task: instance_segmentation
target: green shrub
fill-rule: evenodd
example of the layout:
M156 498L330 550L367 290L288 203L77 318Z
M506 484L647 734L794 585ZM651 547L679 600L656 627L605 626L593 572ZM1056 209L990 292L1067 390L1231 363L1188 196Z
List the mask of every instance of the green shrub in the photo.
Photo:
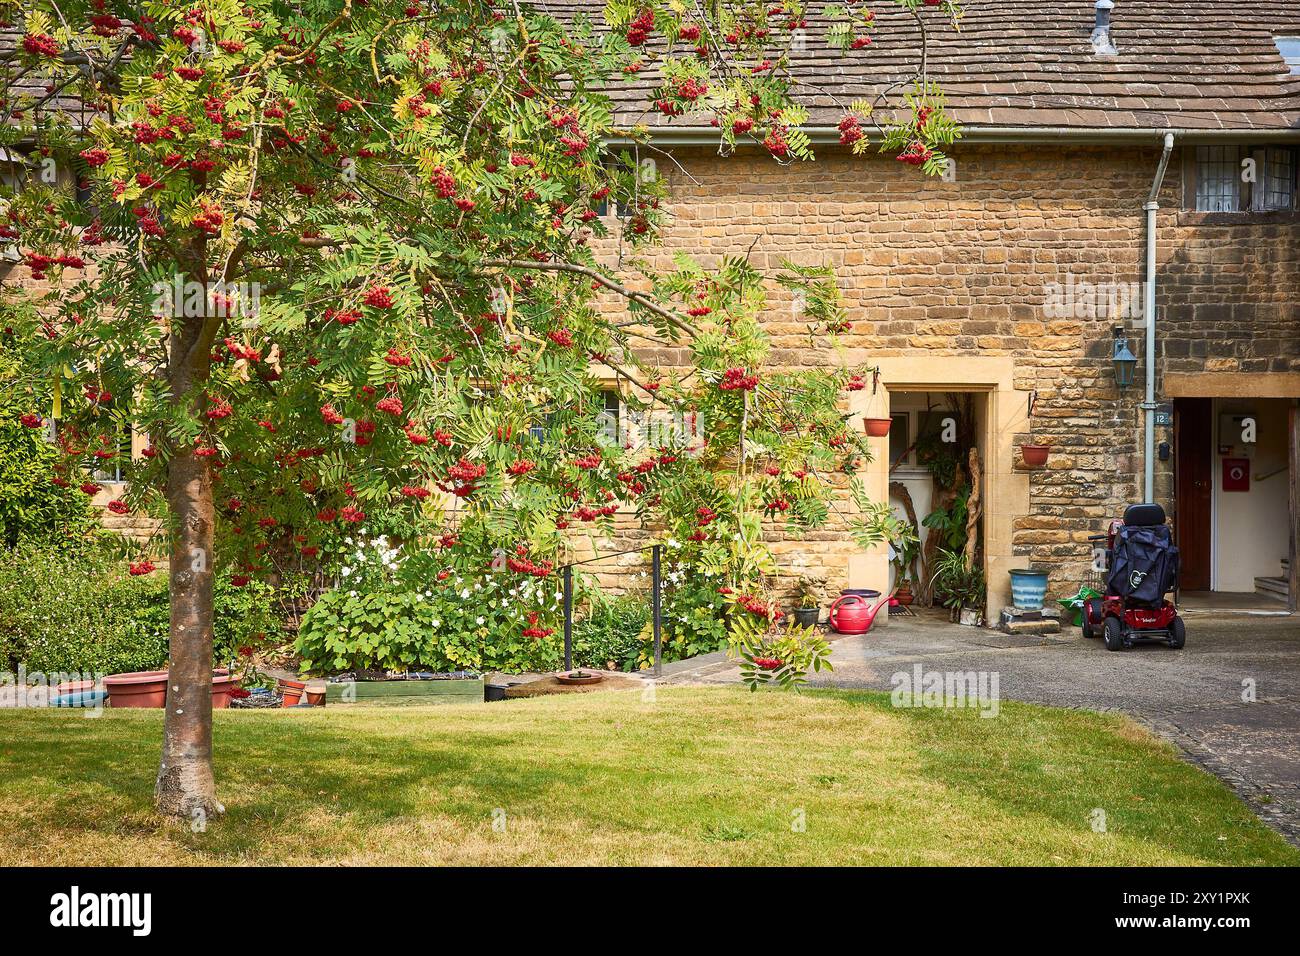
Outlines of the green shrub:
M145 576L130 577L112 555L94 550L70 553L26 545L0 552L0 667L15 670L22 664L28 671L61 672L84 671L111 673L162 668L167 663L170 614L166 572L161 571ZM283 629L272 610L272 590L266 585L233 588L222 578L215 592L214 663L225 664L235 655L239 646L284 640Z
M0 344L0 545L11 547L22 540L56 543L79 540L93 527L96 516L87 496L77 488L60 488L52 482L56 453L53 446L44 439L42 429L23 426L19 417L40 408L48 408L48 401L26 391L19 365L13 353Z
M644 644L643 633L648 631L651 615L649 594L619 596L612 599L598 600L587 617L575 623L573 631L573 662L575 666L603 669L635 670Z
M21 547L0 553L0 650L10 670L24 664L29 672L98 671L108 673L159 668L167 659L168 615L166 583L161 574L133 578L112 570L98 556L55 552L32 547Z
M557 669L562 657L562 635L540 621L554 616L555 599L552 582L512 577L504 581L492 574L473 579L457 577L422 588L392 582L363 591L338 589L324 593L302 619L297 646L304 670L323 673L365 670L501 671L508 673Z
M666 662L680 660L725 649L728 645L727 602L719 591L719 580L691 571L679 570L668 573L662 609L662 660ZM648 631L643 637L639 665L643 667L653 662L653 640Z

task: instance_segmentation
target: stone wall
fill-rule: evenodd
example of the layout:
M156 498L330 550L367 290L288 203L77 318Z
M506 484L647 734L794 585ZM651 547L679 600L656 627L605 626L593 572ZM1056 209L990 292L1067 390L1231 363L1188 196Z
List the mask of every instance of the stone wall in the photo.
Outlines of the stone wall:
M1086 539L1141 496L1142 361L1133 387L1121 393L1113 383L1111 325L1126 324L1133 351L1142 358L1140 295L1144 258L1144 204L1160 153L1153 143L1126 147L987 145L959 147L956 181L925 180L895 160L855 157L823 146L815 163L783 166L755 153L723 159L702 148L678 148L656 164L669 183L672 223L654 260L667 267L670 252L685 250L708 262L748 252L755 266L775 271L783 259L836 267L854 329L842 339L855 358L902 356L931 358L937 384L954 356L1011 356L1016 390L1037 395L1033 419L996 439L1010 447L1032 440L1053 446L1048 467L1028 474L1028 496L1010 520L1012 552L1027 564L1051 567L1053 593L1069 592L1087 575L1092 550ZM1300 375L1300 236L1295 217L1244 217L1226 226L1182 210L1182 150L1173 157L1161 196L1158 287L1161 371L1204 372L1228 369L1247 376L1268 372ZM842 583L853 547L839 520L803 542L776 539L777 552ZM1128 319L1108 307L1073 315L1047 308L1052 285L1085 282L1130 288L1137 301ZM806 328L776 299L768 326L777 362L790 367L818 366L835 360L823 342L809 349Z

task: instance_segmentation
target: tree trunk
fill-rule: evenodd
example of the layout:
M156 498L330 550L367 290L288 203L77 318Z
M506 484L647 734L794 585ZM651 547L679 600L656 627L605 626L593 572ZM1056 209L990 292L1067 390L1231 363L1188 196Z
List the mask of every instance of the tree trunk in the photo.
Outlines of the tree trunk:
M162 755L155 788L155 805L160 812L189 819L197 830L225 809L216 800L212 756L213 604L215 511L212 473L207 459L196 455L192 443L171 447L165 492L172 523L169 577L170 612L169 675L164 722ZM199 413L210 370L210 345L219 322L205 315L177 316L173 318L168 340L168 378L174 403ZM198 238L193 245L194 261L205 262L204 240ZM191 279L202 284L206 303L208 281L202 272Z
M156 781L155 800L159 812L188 818L197 826L224 811L216 799L212 759L213 565L214 504L211 476L205 462L189 449L179 450L169 463L166 497L176 524L170 557L170 661L161 764Z

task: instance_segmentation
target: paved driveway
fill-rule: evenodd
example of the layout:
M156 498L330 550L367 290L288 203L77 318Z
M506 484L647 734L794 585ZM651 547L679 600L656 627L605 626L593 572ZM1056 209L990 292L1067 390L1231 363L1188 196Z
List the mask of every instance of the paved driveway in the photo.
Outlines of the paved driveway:
M999 632L951 625L944 620L898 618L867 636L841 637L833 642L833 673L812 681L818 686L891 690L891 676L920 663L926 671L997 671L1002 698L1053 705L1127 712L1178 745L1190 758L1225 780L1269 823L1300 846L1300 617L1206 614L1187 615L1187 645L1180 652L1161 645L1139 646L1119 654L1106 651L1099 640L1084 640L1073 627L1052 638L1010 637ZM672 681L731 682L739 679L738 668L716 663L677 672ZM1243 692L1253 687L1255 701L1243 701Z

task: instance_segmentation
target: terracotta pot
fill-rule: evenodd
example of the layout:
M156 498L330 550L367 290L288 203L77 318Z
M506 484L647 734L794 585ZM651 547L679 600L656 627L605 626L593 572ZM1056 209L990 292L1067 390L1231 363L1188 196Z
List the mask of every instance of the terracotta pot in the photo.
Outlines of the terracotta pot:
M888 418L869 418L864 418L864 428L868 436L875 437L883 437L889 434L892 419Z
M1026 467L1035 468L1043 466L1047 461L1050 451L1050 446L1045 445L1027 444L1021 446L1022 458Z
M110 707L161 708L166 704L168 670L156 671L134 672L106 676L103 681L104 690L108 693ZM213 708L225 708L229 706L229 691L238 684L238 678L230 675L227 668L218 668L213 671L212 702Z
M902 606L910 606L914 600L914 595L909 583L899 586L895 593L895 597L898 604Z
M307 703L312 706L323 706L326 701L326 696L327 690L325 681L314 681L307 684L304 690Z
M104 688L109 695L110 705L116 708L161 708L165 706L168 671L156 671L132 672L106 676L103 681Z
M67 695L84 693L94 691L97 683L93 680L79 680L75 681L67 681L57 684L54 690L56 695Z
M238 686L238 676L226 674L214 674L212 689L212 705L214 709L223 709L228 708L231 700L230 691Z
M281 678L277 680L277 687L283 695L281 707L291 707L299 704L306 686L307 682Z

